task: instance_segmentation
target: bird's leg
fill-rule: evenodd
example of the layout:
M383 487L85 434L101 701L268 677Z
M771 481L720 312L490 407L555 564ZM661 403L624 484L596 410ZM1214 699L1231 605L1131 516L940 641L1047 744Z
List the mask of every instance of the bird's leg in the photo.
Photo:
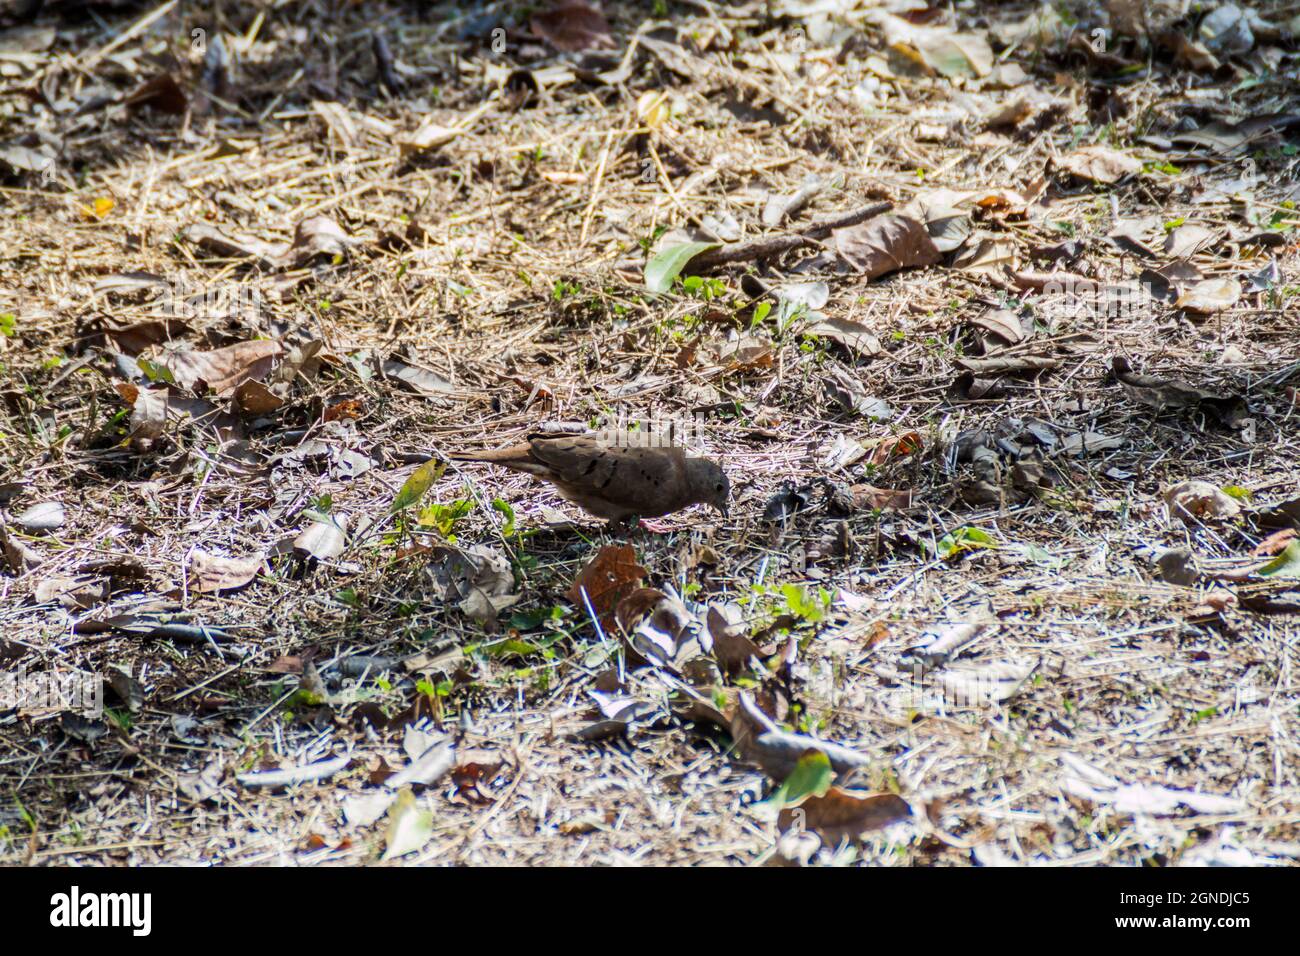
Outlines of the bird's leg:
M636 521L635 516L627 516L622 518L610 519L606 525L606 529L611 536L616 538L630 535L636 526Z
M644 531L651 533L665 534L673 530L671 526L666 524L642 519L639 522L639 527Z

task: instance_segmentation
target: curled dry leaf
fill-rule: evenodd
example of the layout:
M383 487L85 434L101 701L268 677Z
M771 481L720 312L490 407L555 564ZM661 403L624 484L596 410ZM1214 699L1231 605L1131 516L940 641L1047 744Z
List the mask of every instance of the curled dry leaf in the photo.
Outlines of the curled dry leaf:
M181 396L169 387L145 389L130 383L115 383L115 388L121 398L131 406L132 411L129 421L130 429L128 440L132 448L146 452L162 434L169 421L180 422L187 418L199 419L216 413L215 406L203 399Z
M1192 480L1183 482L1168 489L1164 496L1171 514L1189 525L1205 519L1227 519L1237 516L1241 511L1241 506L1237 501L1214 485L1204 481Z
M459 599L459 609L468 616L482 623L495 619L499 613L520 601L521 595L513 593L514 578L509 561L500 553L487 545L475 545L462 549L439 547L432 549L429 570L442 592L444 600Z
M1078 178L1104 184L1111 184L1139 172L1142 165L1140 161L1133 157L1106 146L1095 145L1080 148L1057 159L1056 163L1059 168Z
M905 510L911 507L912 499L912 490L897 490L877 488L868 484L858 484L851 487L852 500L855 509L894 510Z
M331 518L327 517L322 520L314 520L294 539L293 546L299 550L311 555L319 560L327 560L336 558L342 555L346 546L346 521L342 518Z
M1211 314L1232 308L1242 296L1242 286L1236 279L1222 278L1200 281L1186 287L1174 302L1174 307L1200 314Z
M760 650L745 632L746 628L740 608L732 603L721 606L711 605L708 610L706 622L709 634L712 639L714 656L724 671L733 672L746 668L752 659L762 657Z
M585 3L568 0L562 0L546 10L536 13L531 18L530 27L533 34L547 41L558 50L564 52L575 52L592 49L613 49L616 45L612 37L609 23L599 10Z
M804 335L829 339L837 343L853 355L868 358L878 355L882 352L880 340L866 325L848 319L821 315L812 322L801 329L800 333Z
M835 230L833 234L836 248L841 258L856 270L870 279L904 268L929 266L939 262L941 255L925 225L916 219L902 214L892 214L873 218L857 225Z
M62 527L66 519L65 509L62 503L54 501L48 501L32 505L14 518L13 523L19 528L30 533L54 531Z
M864 833L883 828L911 816L911 807L903 798L889 792L871 793L850 790L832 785L822 795L810 795L795 807L784 807L778 815L778 826L784 831L792 828L812 830L818 833L826 845L835 846L845 840L852 841L861 837Z
M285 401L260 382L251 379L238 385L233 392L235 408L242 414L248 416L262 416L271 414L284 406Z
M261 552L242 558L227 557L196 549L191 552L187 573L189 590L210 593L236 589L245 586L262 571L267 557Z
M620 602L638 588L641 581L648 576L647 570L638 564L634 548L630 545L608 545L601 548L594 558L580 571L567 595L568 599L579 609L585 611L588 602L603 627L608 628L615 622L614 614Z
M178 385L191 390L199 390L201 385L218 397L230 396L239 385L247 381L265 378L282 351L280 343L269 340L250 340L207 352L187 350L165 353L155 363L168 370Z
M871 457L872 464L879 467L892 460L914 454L923 447L923 440L919 432L910 431L899 435L886 437L878 442Z

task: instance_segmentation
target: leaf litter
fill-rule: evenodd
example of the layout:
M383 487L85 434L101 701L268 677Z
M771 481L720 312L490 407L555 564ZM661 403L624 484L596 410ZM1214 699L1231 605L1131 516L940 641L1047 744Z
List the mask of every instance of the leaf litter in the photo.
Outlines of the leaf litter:
M200 802L226 834L224 860L256 862L272 849L244 817L283 820L266 793L286 789L310 838L261 827L300 861L623 862L634 845L655 862L760 862L798 843L800 863L829 862L849 843L862 861L1144 863L1225 852L1207 816L1262 854L1294 843L1295 774L1280 756L1296 730L1291 670L1297 609L1295 393L1295 118L1281 75L1297 47L1291 23L1222 3L1198 16L1126 16L1127 4L971 13L934 8L919 17L860 3L677 7L651 30L633 6L555 2L498 22L393 20L347 72L308 46L289 57L244 58L250 15L230 12L205 52L158 70L127 54L89 88L47 67L51 50L94 50L96 25L51 20L0 81L47 97L14 113L0 168L22 211L0 252L16 264L21 306L0 313L0 358L15 375L3 402L2 622L30 665L54 655L107 678L125 717L114 730L72 714L19 716L0 730L7 746L42 736L39 767L9 781L37 821L34 855L67 859L68 793L85 783L70 756L117 768L127 747L174 772L179 801ZM510 443L537 427L606 427L665 418L721 459L733 482L731 518L668 515L666 534L617 538L522 479L446 470L447 453ZM102 809L77 862L159 862L212 847L212 831L176 818L167 852L125 834L162 805L109 783L88 796ZM294 30L368 29L358 10L265 14L258 43L283 50ZM521 807L546 807L544 826L527 830ZM183 719L188 749L163 748ZM1017 814L988 821L1009 791ZM162 25L188 37L180 8Z

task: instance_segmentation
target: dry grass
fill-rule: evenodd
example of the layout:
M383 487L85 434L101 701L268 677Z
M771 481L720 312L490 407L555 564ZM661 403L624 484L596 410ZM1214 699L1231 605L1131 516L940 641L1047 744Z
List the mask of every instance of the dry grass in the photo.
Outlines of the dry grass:
M1240 568L1265 532L1249 520L1184 524L1169 517L1161 491L1189 478L1248 489L1259 502L1293 497L1300 483L1295 232L1282 232L1280 288L1201 319L1156 302L1109 321L1015 289L1005 276L939 265L870 281L807 255L721 269L721 296L646 295L643 247L661 231L732 216L754 237L767 193L792 193L809 173L833 182L795 222L889 197L899 206L936 188L1023 190L1049 170L1046 213L978 216L977 228L1014 244L1025 269L1031 248L1075 236L1092 240L1082 271L1103 282L1133 281L1145 264L1105 242L1113 211L1251 232L1247 218L1296 198L1294 156L1262 151L1252 201L1203 201L1205 186L1239 174L1238 160L1179 160L1108 190L1049 173L1074 140L1118 143L1158 164L1170 161L1136 138L1168 134L1180 117L1254 116L1294 108L1285 70L1228 97L1237 78L1202 85L1216 96L1192 97L1163 66L1112 88L1128 110L1108 124L1088 111L1090 87L1050 56L1012 56L1064 105L1041 129L988 133L978 119L1012 94L915 76L884 81L863 107L879 36L791 53L791 20L768 20L762 5L676 4L653 37L693 37L698 49L681 71L638 44L619 83L562 82L527 100L500 83L501 64L553 62L536 42L493 55L489 26L397 4L365 4L326 17L323 4L289 3L268 11L239 53L237 104L179 117L115 106L76 117L31 106L8 120L63 139L54 183L21 178L0 189L0 256L16 330L0 340L4 377L0 480L11 517L38 501L61 500L68 520L54 532L20 537L44 559L37 569L0 576L0 653L11 670L128 668L145 692L136 714L109 693L110 716L90 730L56 712L0 713L0 860L42 863L357 863L378 858L384 826L346 824L339 803L405 762L402 729L423 718L459 739L460 763L494 764L474 794L463 771L419 793L435 820L430 842L403 863L749 863L807 858L880 864L1173 864L1231 852L1257 862L1300 857L1298 617L1245 610L1232 596L1254 585L1164 583L1148 552L1188 546L1206 571ZM592 720L592 688L609 686L612 648L562 596L607 532L584 519L557 526L547 489L492 470L449 469L424 500L475 503L453 530L459 544L491 544L513 561L523 615L563 610L545 625L481 625L442 601L417 542L437 544L436 532L363 534L340 559L314 562L284 547L326 496L353 527L383 522L397 489L425 458L513 441L541 422L619 418L703 422L703 442L733 476L732 517L677 514L671 533L635 539L651 580L711 602L745 599L756 630L784 608L755 584L849 592L819 624L798 623L795 661L757 674L788 704L786 723L870 756L860 786L901 792L919 817L839 848L780 834L755 805L773 786L718 727L686 719L655 669L629 670L623 692L647 708L623 736L574 739ZM258 288L262 309L199 314L182 340L199 349L260 337L323 345L324 369L295 381L286 406L263 421L217 416L169 429L146 453L127 444L119 371L95 329L149 318L147 295L94 291L104 277L137 270L202 289ZM160 19L92 70L83 58L112 35L98 24L59 21L56 47L4 81L84 101L94 83L129 91L197 25L247 38L254 12L203 4ZM871 358L764 323L771 361L738 370L708 356L750 325L746 271L774 286L802 271L831 285L826 314L867 324L883 343ZM971 466L950 453L959 436L1014 418L1121 439L1109 450L1077 457L1039 449L1049 489L970 504ZM1035 668L1010 700L937 712L908 698L908 649L926 630L975 619L995 622L951 664ZM1032 308L1037 334L997 354L1047 356L1056 366L1036 376L1004 376L1001 396L966 402L953 393L959 360L979 350L969 320L991 305ZM214 256L180 234L200 221L286 243L304 218L329 215L355 240L345 254L282 269ZM1237 809L1136 815L1063 789L1069 753L1124 782L1236 797ZM1150 409L1107 376L1116 354L1143 370L1246 398L1255 433L1221 428L1199 411ZM762 520L774 493L821 478L912 491L909 510L830 512L823 487L783 530ZM361 127L349 143L310 104L332 90L358 116L410 131L428 114L448 126L477 115L449 144L405 157L390 132ZM274 551L270 573L222 595L195 593L185 570L195 549L235 556ZM353 763L333 778L272 793L240 786L234 774L345 753ZM826 448L840 435L868 446L914 431L919 452L827 469ZM379 23L405 73L406 93L392 98L377 86L367 29ZM430 398L410 393L380 370L393 355L438 372L451 388ZM894 409L886 423L844 411L823 388L837 374ZM110 589L84 609L37 597L42 583L82 574ZM1225 240L1196 258L1206 274L1252 273L1268 260ZM933 549L959 528L981 528L999 545L942 558ZM156 637L93 626L125 614L190 626ZM674 101L671 120L648 131L636 109L642 92L663 90ZM330 707L293 697L305 661L340 698ZM620 58L648 11L611 4ZM148 12L144 6L105 15L114 32ZM100 196L115 202L102 220L81 210ZM510 502L520 533L510 534L494 499ZM200 66L184 58L177 74L192 91ZM414 669L402 661L446 653L440 666ZM215 784L195 797L195 775L208 766ZM323 418L348 400L357 417Z

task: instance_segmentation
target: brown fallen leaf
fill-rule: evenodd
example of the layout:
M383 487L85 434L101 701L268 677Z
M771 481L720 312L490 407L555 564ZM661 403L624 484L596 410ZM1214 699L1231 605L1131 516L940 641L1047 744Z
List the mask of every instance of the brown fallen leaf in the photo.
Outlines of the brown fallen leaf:
M599 10L585 3L562 0L549 9L534 14L530 21L531 32L536 36L545 40L561 52L575 52L592 49L613 49L616 45L612 37L609 23Z
M1106 146L1094 145L1080 148L1056 159L1057 167L1078 178L1104 184L1111 184L1139 172L1142 166L1141 162L1133 157Z
M1186 287L1174 302L1174 307L1200 314L1211 314L1232 308L1242 296L1242 286L1237 280L1228 278L1203 280Z
M783 807L778 816L778 826L784 831L792 828L805 829L817 832L827 846L835 846L844 841L855 841L868 831L877 830L911 816L911 806L897 794L859 792L832 785L824 795L807 797L797 807Z
M859 272L872 279L900 269L933 265L940 260L941 255L924 224L912 217L899 214L891 214L877 217L847 228L837 229L833 232L836 249L842 259Z
M1116 357L1112 361L1112 371L1127 395L1134 400L1162 411L1166 409L1199 408L1214 416L1224 427L1237 427L1246 413L1245 404L1240 398L1220 395L1200 389L1179 380L1135 373L1127 359Z
M132 108L140 108L145 107L172 115L183 115L186 111L188 104L187 98L174 76L170 73L163 73L141 84L124 99L124 104Z
M1251 550L1250 555L1258 557L1270 557L1281 553L1286 550L1288 546L1300 536L1300 532L1293 528L1283 528L1271 534L1262 540L1256 547Z
M129 424L128 443L138 451L148 451L165 430L169 422L180 423L188 419L200 420L216 414L218 409L204 399L180 395L170 387L144 389L130 383L116 383L115 388L119 395L132 409Z
M965 357L956 360L955 364L960 368L981 377L990 377L1003 374L1026 373L1035 373L1056 368L1060 363L1058 359L1026 355L1024 356L1005 356L978 358Z
M880 354L882 350L880 340L866 325L844 318L822 316L800 329L800 334L829 339L837 343L852 354L863 357L873 357Z
M1164 253L1176 259L1187 259L1209 247L1219 237L1218 233L1196 224L1185 224L1170 231L1163 246Z
M889 436L879 441L870 459L872 464L879 467L892 460L914 454L922 448L923 442L921 435L915 431L911 431L895 436Z
M240 384L235 388L233 395L235 408L242 414L250 416L258 416L269 415L284 406L285 401L260 382L251 379Z
M211 393L219 397L230 396L239 385L247 381L264 379L270 372L275 361L283 351L280 343L270 340L250 340L207 352L187 350L166 353L155 362L169 371L179 386L198 391L201 383Z
M850 490L854 507L858 509L905 510L911 507L912 499L912 491L887 489L878 488L868 484L852 485Z
M262 571L267 557L261 552L242 558L233 558L195 549L191 553L187 570L188 585L190 590L206 593L210 593L236 589L247 585Z
M1194 524L1203 519L1226 519L1234 517L1241 512L1240 504L1216 486L1205 481L1188 480L1170 488L1163 494L1171 515L1177 517L1186 524Z
M630 545L606 545L597 554L579 573L567 595L568 599L578 608L585 611L589 600L592 609L604 628L610 628L615 622L614 614L621 600L637 589L641 581L648 576L648 571L637 563L635 549Z

